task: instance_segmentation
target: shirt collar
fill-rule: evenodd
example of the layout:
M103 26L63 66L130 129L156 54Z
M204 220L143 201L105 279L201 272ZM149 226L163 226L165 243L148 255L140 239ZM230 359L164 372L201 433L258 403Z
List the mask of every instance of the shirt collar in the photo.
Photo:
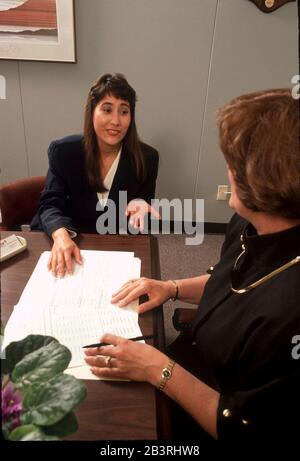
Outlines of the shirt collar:
M295 226L286 230L270 234L258 235L254 227L249 222L241 235L242 242L245 246L246 252L255 264L277 267L300 255L300 225Z

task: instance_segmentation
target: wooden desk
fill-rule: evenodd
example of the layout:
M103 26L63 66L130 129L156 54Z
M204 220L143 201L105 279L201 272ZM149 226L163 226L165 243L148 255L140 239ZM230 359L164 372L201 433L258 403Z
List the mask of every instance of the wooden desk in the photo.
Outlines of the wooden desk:
M68 439L75 440L143 440L170 439L170 430L167 398L149 384L130 382L96 381L85 381L87 388L87 397L76 412L79 423L79 430ZM1 264L1 311L2 321L5 325L27 282L37 262L41 252L51 248L51 242L45 234L37 232L15 233L26 238L29 249ZM102 236L90 234L83 234L76 240L81 249L90 249L124 251L133 251L142 261L142 276L160 278L159 259L157 241L153 236ZM159 308L141 315L139 321L142 332L147 335L155 333L154 345L160 349L164 350L164 332L162 310ZM1 232L1 239L13 233L11 232Z

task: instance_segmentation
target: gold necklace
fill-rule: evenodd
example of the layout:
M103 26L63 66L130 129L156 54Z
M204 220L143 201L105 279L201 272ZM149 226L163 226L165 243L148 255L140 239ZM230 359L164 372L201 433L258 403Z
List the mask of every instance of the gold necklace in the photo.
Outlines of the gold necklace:
M300 262L300 256L296 256L295 258L275 270L249 285L243 288L237 289L233 288L232 283L231 284L231 289L234 293L238 294L242 294L246 293L274 277L275 276L280 273ZM244 243L243 243L242 244L242 250L243 250L237 258L234 264L233 269L233 271L236 267L239 260L244 254L246 250ZM242 236L241 234L241 241L243 242L243 234Z

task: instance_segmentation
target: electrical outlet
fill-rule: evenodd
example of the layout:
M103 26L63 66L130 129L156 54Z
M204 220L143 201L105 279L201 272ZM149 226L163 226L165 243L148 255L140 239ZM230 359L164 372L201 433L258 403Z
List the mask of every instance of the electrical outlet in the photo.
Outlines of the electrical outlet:
M230 196L229 186L227 185L218 185L217 198L217 200L227 200L228 196L229 194Z

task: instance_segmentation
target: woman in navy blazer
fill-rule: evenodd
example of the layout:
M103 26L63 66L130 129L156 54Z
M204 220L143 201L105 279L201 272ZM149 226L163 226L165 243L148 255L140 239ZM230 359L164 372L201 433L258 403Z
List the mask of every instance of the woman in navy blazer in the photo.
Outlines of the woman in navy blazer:
M32 229L42 228L54 241L48 266L55 275L63 276L66 271L72 273L72 258L81 263L80 250L72 239L78 231L107 233L107 228L102 224L102 229L99 228L99 219L107 210L106 204L114 203L116 211L116 221L112 227L112 233L118 232L122 226L117 216L124 214L129 216L131 224L136 228L142 229L144 216L148 212L156 213L149 204L154 197L158 166L158 151L139 141L135 123L135 113L136 93L122 74L105 74L93 85L89 93L85 109L84 132L83 136L77 135L69 136L51 143L48 151L49 165L45 188L42 193L37 214L32 223ZM120 190L125 196L125 206L121 209L124 199L120 203L119 196ZM102 196L102 206L98 202Z

